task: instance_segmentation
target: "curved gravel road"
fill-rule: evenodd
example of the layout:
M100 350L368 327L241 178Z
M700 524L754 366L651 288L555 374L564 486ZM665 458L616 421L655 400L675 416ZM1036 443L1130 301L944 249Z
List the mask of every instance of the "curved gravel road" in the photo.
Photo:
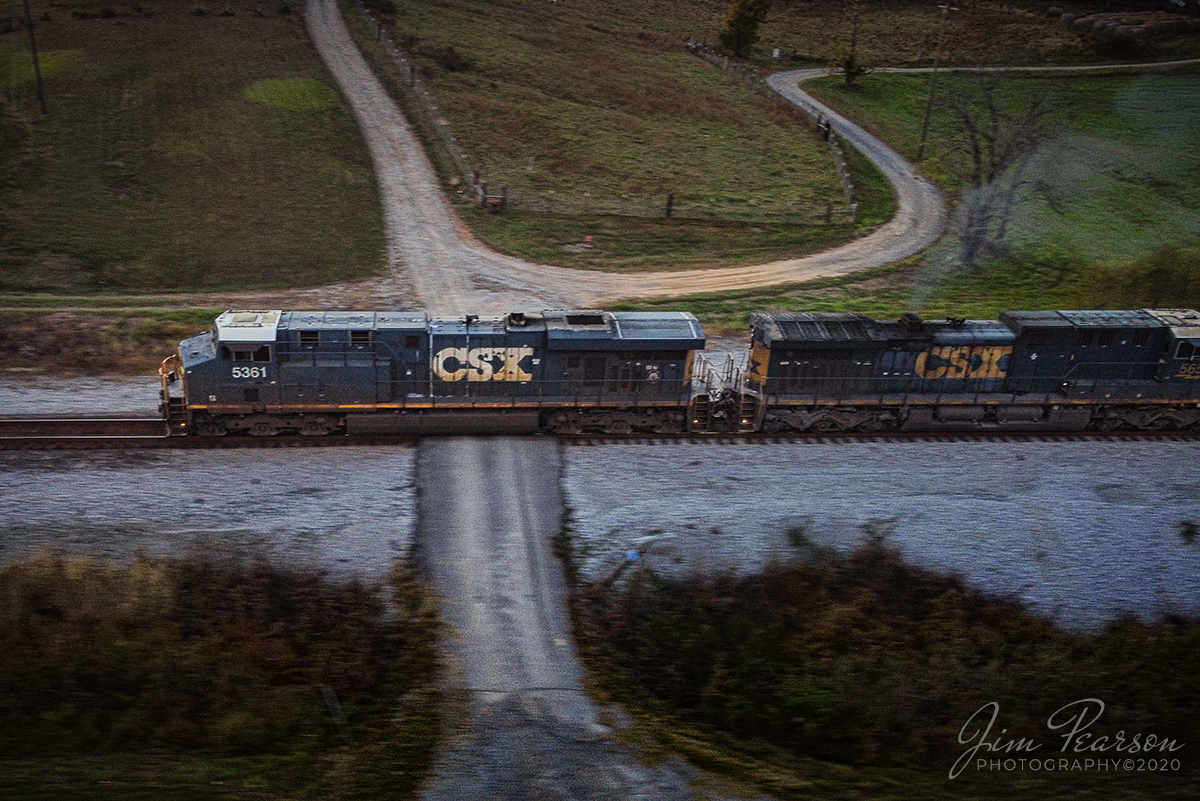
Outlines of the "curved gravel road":
M620 297L661 297L767 286L841 275L899 260L927 248L942 232L946 218L946 206L935 186L915 175L911 165L876 138L825 107L798 88L800 81L826 72L822 70L792 71L771 76L770 83L786 98L833 120L839 134L878 165L898 193L898 207L893 219L871 235L828 252L755 266L627 275L569 269L533 263L495 253L476 241L458 220L442 195L430 164L402 116L353 43L334 0L309 0L306 17L311 37L361 124L376 168L387 223L389 275L372 281L322 288L322 296L375 294L378 302L395 302L409 283L425 308L434 314L501 313L516 308L595 307Z

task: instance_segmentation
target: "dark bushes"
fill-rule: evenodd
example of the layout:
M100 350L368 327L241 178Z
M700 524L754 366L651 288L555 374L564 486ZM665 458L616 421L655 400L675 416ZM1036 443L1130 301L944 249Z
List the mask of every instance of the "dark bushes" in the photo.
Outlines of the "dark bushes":
M0 751L8 756L127 751L160 748L230 754L288 752L341 743L337 727L321 691L332 688L353 727L371 728L385 723L398 696L430 683L434 672L433 617L419 584L405 571L396 571L391 586L398 613L387 615L382 588L353 581L338 584L319 574L224 558L158 559L142 557L129 567L52 558L0 567Z
M1079 294L1097 308L1143 308L1147 307L1184 308L1200 308L1200 252L1181 250L1165 245L1123 266L1098 269L1096 274L1087 276Z
M824 556L810 563L773 566L758 576L667 581L641 569L619 594L597 585L587 589L577 607L585 626L585 650L618 700L644 705L750 741L765 740L796 755L863 764L950 765L963 748L957 736L969 717L987 703L999 702L1004 738L1031 738L1057 753L1060 739L1045 726L1048 717L1064 705L1085 698L1099 698L1108 705L1104 718L1089 730L1095 735L1141 731L1191 744L1200 714L1200 681L1192 667L1200 657L1200 625L1193 621L1146 625L1129 619L1100 634L1071 633L1030 614L1016 602L983 596L957 580L909 565L878 541L846 557Z

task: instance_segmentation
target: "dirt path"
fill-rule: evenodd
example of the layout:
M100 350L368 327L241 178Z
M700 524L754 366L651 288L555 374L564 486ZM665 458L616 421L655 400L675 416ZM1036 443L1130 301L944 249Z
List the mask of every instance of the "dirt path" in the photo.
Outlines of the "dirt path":
M896 216L871 235L828 252L755 266L628 275L576 270L536 264L494 253L475 240L457 219L441 193L432 168L396 106L366 64L349 35L334 0L308 0L307 21L313 41L357 115L375 162L388 229L389 265L386 277L297 293L294 297L322 303L358 300L380 304L422 306L434 314L499 313L515 308L603 306L607 302L622 297L663 297L765 286L842 275L892 262L924 250L941 234L946 218L945 205L935 186L915 175L911 165L877 139L825 107L798 88L799 81L825 72L817 69L772 75L771 84L788 98L830 117L841 135L876 162L896 190L899 200Z
M442 639L451 683L467 693L467 707L452 726L422 797L428 801L519 801L532 798L574 801L641 799L660 801L689 801L695 797L688 783L697 774L679 758L648 768L611 738L609 729L597 723L600 713L585 691L566 612L566 587L562 567L551 551L550 541L563 525L564 506L557 477L562 469L559 445L550 439L494 438L426 439L419 451L416 474L418 500L416 553L423 572L433 584L448 631Z

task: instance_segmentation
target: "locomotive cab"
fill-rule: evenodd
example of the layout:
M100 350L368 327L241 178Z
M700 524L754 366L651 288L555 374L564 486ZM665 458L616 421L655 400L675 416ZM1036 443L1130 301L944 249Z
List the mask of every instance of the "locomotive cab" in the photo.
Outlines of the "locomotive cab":
M1200 382L1200 312L1188 309L1149 310L1151 314L1168 326L1169 335L1158 375L1159 379L1171 386L1173 395L1196 394L1196 389Z

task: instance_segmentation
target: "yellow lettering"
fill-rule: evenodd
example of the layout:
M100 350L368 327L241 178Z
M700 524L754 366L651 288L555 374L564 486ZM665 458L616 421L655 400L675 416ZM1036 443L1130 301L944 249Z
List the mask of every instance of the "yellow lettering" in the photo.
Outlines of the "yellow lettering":
M473 370L468 373L467 380L471 382L488 381L492 379L494 370L491 361L494 348L473 348L468 353L468 364Z
M969 378L973 379L1002 378L1006 376L1006 367L1001 364L1006 356L1011 356L1012 346L990 346L975 348L968 346L957 347L939 346L917 355L914 367L915 373L922 378Z
M433 371L442 381L459 381L465 379L471 382L502 381L531 381L533 376L520 367L522 360L533 355L533 347L479 347L468 350L464 348L444 348L434 356Z
M1006 366L1001 365L1002 360L1007 356L1011 357L1012 347L1006 346L998 346L984 349L985 357L985 364L981 367L982 373L981 377L988 378L1004 378L1006 374Z
M936 348L918 355L915 365L915 370L916 374L924 378L941 378L945 376L947 367L943 359L940 358L939 352L945 348ZM935 367L929 367L928 363L931 356L935 359Z
M964 377L970 373L970 347L953 349L948 348L947 359L953 368L953 372Z
M436 375L443 381L458 381L466 377L468 371L464 366L452 371L447 370L446 361L453 360L460 365L467 361L467 353L465 349L459 348L445 348L435 355L433 368Z
M533 376L522 369L520 363L524 358L533 354L533 350L530 346L521 348L504 348L504 356L505 360L503 368L496 375L495 380L518 381L527 381L532 380Z

